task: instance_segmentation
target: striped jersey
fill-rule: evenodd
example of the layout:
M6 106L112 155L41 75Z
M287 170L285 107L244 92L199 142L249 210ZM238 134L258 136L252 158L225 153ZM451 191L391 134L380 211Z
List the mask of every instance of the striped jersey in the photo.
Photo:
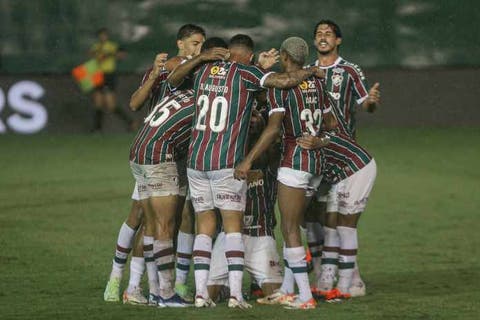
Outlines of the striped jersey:
M334 184L350 176L361 169L369 163L372 159L371 155L355 141L349 131L343 114L338 105L334 104L333 111L337 119L338 127L338 133L331 136L329 144L323 148L325 159L323 172L325 181L329 183Z
M261 85L266 77L266 72L255 66L239 64L235 62L221 61L204 64L194 74L195 110L189 152L188 166L194 169L204 171L216 170L235 167L245 155L247 144L247 138L254 97L254 92L262 89Z
M280 166L310 173L316 175L320 174L322 158L322 149L306 150L297 145L296 139L305 134L317 136L321 128L323 115L331 112L331 106L328 94L324 89L321 79L314 77L310 77L299 85L288 90L276 89L269 89L267 95L267 101L270 114L274 112L284 112L283 127L283 138L282 155Z
M344 115L347 126L352 135L355 136L356 126L356 121L355 117L356 111L356 106L361 104L368 96L368 87L364 73L359 67L359 66L347 61L340 57L330 66L321 67L326 73L325 79L327 92L330 92L333 99ZM318 67L319 63L317 59L314 64Z
M186 148L189 141L194 109L193 90L177 90L164 98L158 103L154 107L150 114L145 118L143 127L139 131L136 136L130 150L130 160L136 163L146 165L157 164L161 162L172 161L178 160L177 149Z
M150 92L150 96L149 97L146 105L148 109L149 114L153 109L153 108L165 95L169 93L168 89L168 85L166 84L166 80L169 73L165 70L162 70L155 80ZM145 73L143 77L141 83L142 87L148 79L150 74L153 70L153 67L150 67Z
M274 229L276 224L275 211L275 205L277 192L276 171L271 170L268 166L261 169L250 170L247 180L248 189L247 190L247 198L246 207L244 215L244 223L243 234L259 237L260 236L274 236Z

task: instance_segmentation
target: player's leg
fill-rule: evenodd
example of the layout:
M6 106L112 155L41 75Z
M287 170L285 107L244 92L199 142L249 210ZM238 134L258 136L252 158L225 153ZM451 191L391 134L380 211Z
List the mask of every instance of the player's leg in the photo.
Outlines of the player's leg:
M119 301L120 288L119 288L126 262L129 254L131 250L135 234L140 224L141 214L141 208L140 204L137 200L133 200L132 203L128 218L121 226L117 239L115 254L112 263L112 268L109 279L104 294L104 301ZM136 184L132 197L133 198L137 199Z
M225 291L225 287L229 288L228 287L228 269L227 260L225 254L225 232L220 232L216 238L212 251L210 269L209 277L208 282L208 292L211 299L216 302L224 298L226 298L222 296L222 291Z
M212 247L212 238L216 229L216 215L214 209L213 199L209 180L206 172L191 169L187 169L190 197L195 211L196 219L197 233L194 240L192 257L193 255L195 282L196 291L195 296L195 307L211 307L216 306L209 297L207 287L207 283L209 275Z
M315 280L312 289L315 293L317 290L316 285L321 275L321 259L324 241L323 227L321 222L324 217L326 206L326 202L320 202L316 199L313 199L310 204L305 215L307 234L307 243L311 254L312 260L312 264L314 275Z
M186 165L182 165L180 161L177 167L179 172L180 192L180 196L183 196L183 202L180 198L177 215L179 213L181 222L180 224L177 236L176 270L175 291L183 298L189 301L193 299L186 284L192 258L193 247L194 239L195 239L194 210L187 190L188 182L186 174Z
M147 304L148 301L143 294L141 286L141 279L145 270L145 261L143 255L143 244L144 228L141 224L136 234L133 248L132 253L132 257L130 261L130 274L129 283L127 288L123 294L123 304Z
M337 289L341 293L341 297L351 297L349 290L352 282L358 247L357 225L363 211L364 211L370 193L373 187L376 175L376 164L372 158L371 162L359 171L346 179L340 182L337 192L337 196L342 196L342 201L338 207L339 212L337 229L340 239L339 262L339 277L337 285Z
M304 188L297 188L286 185L279 179L278 192L278 203L281 216L281 228L285 243L284 257L289 268L292 272L299 290L298 301L292 303L292 307L296 308L296 304L308 306L308 308L314 308L315 304L310 289L308 276L305 247L302 244L300 229L300 225L303 219L306 201Z
M223 227L225 234L225 254L228 266L228 277L230 289L230 298L228 304L230 308L249 308L252 306L244 301L242 293L242 286L244 263L244 245L242 236L243 214L246 204L246 199L247 185L246 181L240 181L233 178L233 169L224 169L209 172L211 179L212 193L215 207L219 208L222 218Z
M324 239L324 245L322 250L321 269L321 274L316 284L317 288L317 293L325 297L329 291L332 290L334 282L335 281L338 268L338 253L340 245L340 239L337 231L338 207L337 194L336 192L337 186L333 185L328 192L326 199L326 206L323 223Z
M92 95L92 99L94 108L94 116L93 131L99 131L102 129L104 114L104 97L102 92L102 88L98 88L93 91Z

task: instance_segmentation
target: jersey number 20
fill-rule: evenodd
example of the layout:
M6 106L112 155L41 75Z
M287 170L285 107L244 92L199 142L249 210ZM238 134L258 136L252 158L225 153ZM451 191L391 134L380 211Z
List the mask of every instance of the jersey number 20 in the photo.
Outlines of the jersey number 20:
M211 104L207 95L200 95L197 101L197 105L200 107L200 111L198 117L195 127L196 129L201 131L205 131L207 126L206 121L206 117L208 112L210 111L210 119L208 124L210 128L213 132L221 132L225 129L228 111L228 102L226 98L222 96L218 96L214 98Z

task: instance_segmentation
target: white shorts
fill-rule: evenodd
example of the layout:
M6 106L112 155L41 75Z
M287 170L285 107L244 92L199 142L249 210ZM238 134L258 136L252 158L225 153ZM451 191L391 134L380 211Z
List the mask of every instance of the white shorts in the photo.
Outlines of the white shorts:
M196 213L214 209L215 207L222 210L231 210L245 212L246 202L247 184L245 180L236 180L233 175L235 169L225 169L209 171L200 171L187 168L187 173L189 184L190 197Z
M284 167L281 167L278 169L277 180L283 184L290 187L304 189L306 190L306 196L311 197L314 191L320 182L317 180L320 179L321 181L321 176L317 176L307 172L302 171Z
M282 274L282 270L280 266L280 260L277 249L275 239L270 236L255 237L243 235L245 250L245 269L258 284L260 287L264 283L282 283L283 279ZM228 267L227 260L225 256L225 233L221 231L216 240L212 252L208 285L224 285L228 286Z
M140 200L140 197L138 191L138 186L136 182L135 183L134 189L131 196L132 201L133 200L138 201Z
M175 162L165 162L154 165L140 165L131 161L130 166L134 177L136 181L139 196L139 200L149 199L149 197L160 196L179 195L179 179Z
M373 187L377 172L375 159L372 159L366 166L349 177L336 184L336 199L338 203L338 212L341 214L354 214L364 212L368 199L369 195Z
M338 212L338 203L336 193L337 188L337 184L333 185L325 184L327 183L322 183L319 187L316 193L316 201L321 202L326 202L326 212Z

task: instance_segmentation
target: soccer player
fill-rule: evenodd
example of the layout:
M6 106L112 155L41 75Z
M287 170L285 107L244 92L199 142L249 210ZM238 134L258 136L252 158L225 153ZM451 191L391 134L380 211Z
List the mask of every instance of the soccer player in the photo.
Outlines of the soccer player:
M330 20L321 20L316 25L313 31L314 43L317 53L317 60L313 63L326 71L325 79L327 89L330 93L340 113L343 117L349 137L356 138L356 122L355 117L357 106L361 106L361 109L370 112L374 112L380 102L380 96L379 83L375 83L369 91L364 72L356 65L339 56L339 49L342 42L342 33L340 27L334 22ZM317 285L320 281L321 273L321 258L323 246L324 229L318 220L320 217L319 213L325 210L325 202L313 201L311 206L306 215L307 236L310 250L312 254L313 264ZM364 295L365 287L361 279L356 265L354 286L352 292L356 291L356 295ZM325 251L337 250L328 245ZM322 190L330 187L322 183ZM317 289L315 284L313 291Z
M194 261L196 292L195 306L200 307L216 306L208 296L207 286L212 246L212 237L216 228L215 206L220 210L225 234L225 253L228 263L231 297L227 305L232 308L247 308L252 307L243 300L241 290L244 261L244 247L241 233L247 186L246 182L235 180L233 176L234 166L244 157L253 101L253 93L267 87L292 87L320 70L314 67L289 73L267 73L258 67L250 65L253 58L253 40L245 35L237 35L231 38L228 51L217 51L224 54L225 59L229 53L228 61L219 61L207 63L196 69L194 77L194 86L196 106L192 135L190 143L187 173L189 180L190 193L197 220L197 233L194 244ZM207 61L204 56L200 55L176 68L169 76L169 81L174 87L180 85L185 77L198 65ZM261 53L262 67L269 67L276 62L276 55Z
M247 202L244 217L243 237L245 249L245 268L264 294L269 295L281 286L282 278L278 254L274 234L274 228L276 223L275 214L276 190L276 174L278 166L279 151L278 144L272 144L271 148L258 160L253 165L253 170L250 170L248 177ZM208 283L209 296L215 301L222 285L228 285L228 265L225 255L225 233L221 232L217 237L212 251L211 266ZM264 126L264 120L261 114L255 111L252 116L249 137L249 145L253 146Z
M325 162L324 179L332 186L328 192L326 210L324 231L325 239L322 257L321 276L318 280L318 294L329 300L349 298L354 294L355 286L355 268L358 245L357 232L356 228L361 214L364 210L376 177L376 162L369 153L357 143L349 133L347 124L338 106L334 105L333 109L338 119L338 133L331 135L329 144L322 148L325 155ZM305 149L312 150L321 146L318 137L307 136L298 140L298 145ZM332 288L337 269L337 262L339 276L336 288Z
M285 243L284 248L284 258L287 264L286 272L281 289L271 296L269 300L278 301L282 300L284 295L293 293L293 284L287 288L284 284L291 284L290 280L292 273L299 290L299 297L288 304L288 308L297 309L310 309L315 308L316 303L310 291L308 276L305 250L301 242L300 227L306 204L306 194L311 179L320 174L322 151L312 150L305 150L297 146L296 139L305 134L319 135L322 124L328 129L336 127L336 121L331 109L328 94L324 89L320 79L312 76L299 85L288 90L270 89L267 94L270 113L268 125L253 148L235 170L235 176L242 179L246 178L254 160L258 158L274 140L283 129L283 144L282 157L278 174L278 202L281 215L281 228ZM287 72L293 72L302 68L308 55L308 44L300 37L290 37L283 42L280 49L280 61L283 69Z
M187 59L199 54L201 47L205 40L205 32L203 28L199 26L191 24L187 24L180 27L177 33L177 56L166 61L167 57L167 53L160 53L156 56L152 66L145 73L140 86L132 95L130 102L130 108L134 111L139 110L143 105L147 104L149 111L166 95L170 93L168 86L162 86L169 72L179 64ZM184 207L186 192L186 176L180 183L180 198L178 203L181 220L180 228L177 238L177 262L175 291L184 299L188 299L188 289L186 286L186 281L190 265L194 236L191 205L188 200ZM155 298L158 294L155 283L158 283L156 267L154 262L148 257L147 268L148 276L151 280L149 300L153 304L155 304ZM148 235L145 239L145 247L150 248L154 241L152 235ZM179 173L185 170L181 160L177 161ZM180 178L186 175L180 174Z
M174 292L173 284L174 268L174 255L173 240L175 224L175 218L178 206L179 184L179 178L176 161L178 159L176 153L184 144L188 144L193 113L193 92L189 90L177 90L160 101L145 119L143 128L137 133L130 151L130 165L137 184L140 198L145 215L145 237L154 235L153 245L144 245L144 253L146 261L154 259L158 273L159 285L158 306L164 306L179 307L188 306L187 302Z
M89 52L90 56L97 60L99 67L104 72L104 84L93 91L92 96L95 109L94 120L94 126L93 131L100 131L102 128L103 116L105 112L114 112L124 121L128 123L128 129L133 130L136 126L136 122L131 119L124 109L117 105L115 92L116 82L116 60L125 56L125 52L120 49L117 43L114 42L109 39L109 33L107 28L102 28L97 31L98 41L92 45Z

